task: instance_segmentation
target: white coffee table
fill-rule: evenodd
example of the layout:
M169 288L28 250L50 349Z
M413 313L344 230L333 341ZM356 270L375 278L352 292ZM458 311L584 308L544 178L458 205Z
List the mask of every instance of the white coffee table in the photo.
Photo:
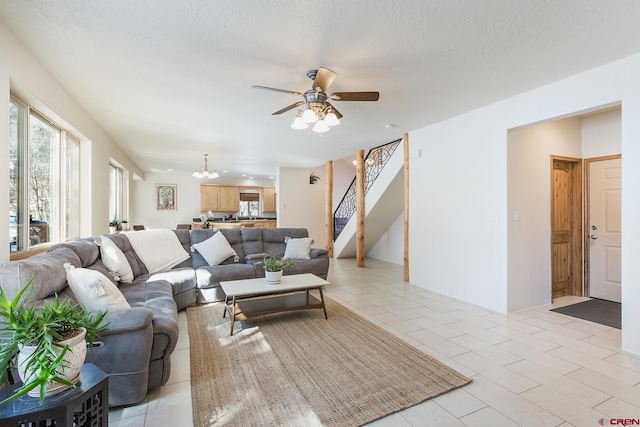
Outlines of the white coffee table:
M229 312L231 323L230 335L233 335L235 321L263 315L287 311L310 309L323 309L326 320L328 318L324 301L322 288L330 283L313 274L312 273L283 276L280 284L268 284L265 278L245 279L219 282L226 296L223 318ZM310 291L318 291L318 296L311 295Z

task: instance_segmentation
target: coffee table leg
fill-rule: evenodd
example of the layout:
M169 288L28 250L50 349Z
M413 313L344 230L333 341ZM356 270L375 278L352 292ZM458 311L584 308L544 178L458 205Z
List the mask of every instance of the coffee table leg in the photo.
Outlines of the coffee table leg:
M223 318L227 317L226 316L227 310L228 309L229 297L227 296L225 296L225 306L223 312Z
M326 312L326 307L323 294L322 287L320 287L318 288L320 296L320 297L322 304L323 312L324 310L325 319L328 319L327 310Z
M235 320L236 309L235 311L236 299L234 295L232 299L231 312L231 319L230 334L232 337L233 333Z

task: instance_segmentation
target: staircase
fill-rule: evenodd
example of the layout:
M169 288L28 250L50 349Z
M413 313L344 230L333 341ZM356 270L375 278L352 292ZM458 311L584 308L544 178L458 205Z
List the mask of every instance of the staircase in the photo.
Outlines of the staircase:
M403 211L404 205L404 188L403 165L404 161L402 149L396 149L400 146L401 138L388 144L370 150L365 159L365 253L370 251ZM356 257L356 208L355 178L334 214L334 244L333 249L335 258Z

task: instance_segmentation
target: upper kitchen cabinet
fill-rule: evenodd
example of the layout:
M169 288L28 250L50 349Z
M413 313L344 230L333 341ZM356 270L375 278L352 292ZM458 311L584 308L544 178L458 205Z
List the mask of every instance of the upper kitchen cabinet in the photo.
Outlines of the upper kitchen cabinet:
M200 212L215 211L220 211L220 187L216 185L204 184L200 184Z
M234 212L238 211L239 207L239 191L237 186L220 186L220 211L229 212Z
M238 209L239 203L237 186L224 186L209 184L201 184L200 187L201 203L200 208L202 212L212 211L213 212L236 212Z
M275 187L262 187L262 212L276 212L276 204Z

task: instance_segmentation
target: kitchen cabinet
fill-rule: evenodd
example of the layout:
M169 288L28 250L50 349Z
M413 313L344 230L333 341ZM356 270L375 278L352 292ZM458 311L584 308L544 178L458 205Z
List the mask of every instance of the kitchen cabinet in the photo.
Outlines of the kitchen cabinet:
M209 184L201 184L200 189L200 208L201 212L205 212L209 211L216 212L228 212L233 213L238 211L239 203L237 186L224 186Z
M220 186L220 211L234 213L239 210L239 192L237 186Z
M276 202L275 187L262 187L262 212L276 212Z
M220 211L220 187L215 185L201 184L200 189L200 212L216 211Z

